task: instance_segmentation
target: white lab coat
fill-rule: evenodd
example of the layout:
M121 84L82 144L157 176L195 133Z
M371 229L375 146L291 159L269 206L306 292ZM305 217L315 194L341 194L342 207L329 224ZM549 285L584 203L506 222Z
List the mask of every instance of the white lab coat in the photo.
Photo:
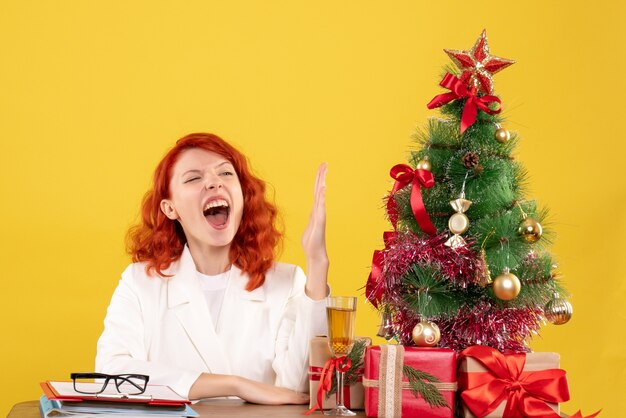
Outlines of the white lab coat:
M305 275L299 267L278 262L267 272L264 284L250 293L244 289L249 277L239 269L232 266L220 314L215 328L189 251L186 246L181 257L164 272L174 277L147 276L144 263L133 263L123 272L121 281L114 293L104 321L104 330L97 344L96 371L110 374L137 373L149 375L151 384L166 384L183 396L188 396L190 388L201 373L230 374L305 392L308 384L307 374L309 342L313 336L326 334L326 300L314 301L304 294Z

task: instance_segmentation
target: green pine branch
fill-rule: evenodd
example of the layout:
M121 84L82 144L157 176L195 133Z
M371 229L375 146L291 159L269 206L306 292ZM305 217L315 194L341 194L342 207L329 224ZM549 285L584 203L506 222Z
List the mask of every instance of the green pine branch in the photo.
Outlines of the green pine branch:
M411 153L409 161L414 167L419 160L427 157L431 163L435 182L434 188L422 188L423 200L430 217L438 230L446 230L449 218L454 212L448 203L459 196L464 180L466 197L473 202L467 214L472 223L492 214L505 211L515 202L522 199L526 176L525 171L521 164L511 158L511 154L517 139L515 133L510 141L501 144L494 140L496 118L476 122L470 129L474 129L474 134L459 136L457 123L452 120L433 118L429 119L426 128L418 131L413 137L422 148ZM419 235L423 233L414 218L410 203L410 187L407 187L394 196L399 208L399 224L402 229L408 229ZM478 156L478 165L472 169L465 167L463 157L470 152Z
M422 264L415 263L402 278L402 296L409 309L423 317L433 317L445 315L453 315L460 309L462 301L466 298L460 290L454 288L447 280L443 280L439 269L436 265Z
M520 279L522 285L520 293L517 298L512 301L508 302L507 306L512 307L528 307L533 308L538 306L542 307L552 299L554 292L558 293L563 297L567 297L568 294L559 282L553 268L554 262L548 253L539 253L533 261L525 261L516 269L515 273Z
M437 383L441 382L438 378L426 372L421 371L407 365L403 365L403 373L407 378L412 392L416 397L420 396L432 407L444 407L451 408L439 390L431 383Z

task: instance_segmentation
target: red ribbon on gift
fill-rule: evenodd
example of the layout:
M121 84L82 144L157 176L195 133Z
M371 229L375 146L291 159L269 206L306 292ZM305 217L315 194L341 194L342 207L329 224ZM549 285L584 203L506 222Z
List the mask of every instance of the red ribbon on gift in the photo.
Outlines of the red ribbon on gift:
M321 381L321 374L323 370L323 367L310 366L309 369L310 381ZM351 407L350 385L344 384L343 390L344 404L347 408ZM355 371L357 375L356 382L363 382L363 377L364 369L360 368Z
M381 300L383 292L383 286L382 282L383 278L382 273L385 252L382 250L374 250L371 271L366 283L366 297L376 309ZM388 248L392 240L396 238L396 233L391 231L387 231L383 233L383 238L385 245L385 250Z
M461 396L465 404L476 417L481 418L493 411L504 401L506 402L503 418L509 418L523 417L528 418L559 418L558 414L551 409L545 402L556 403L567 401L570 397L568 385L564 370L556 369L523 372L526 359L525 353L505 355L490 347L484 346L472 346L461 351L460 358L467 357L473 358L482 364L489 372L483 373L468 372L466 377L467 383L467 389L463 390Z
M392 195L410 183L412 183L412 187L410 200L412 211L417 222L423 231L432 236L437 235L437 230L431 221L424 205L421 193L421 187L430 188L434 186L434 179L433 175L430 171L422 169L413 170L410 166L403 164L398 164L391 168L390 175L396 181L387 202L387 209L390 220L395 230L398 217L397 205Z
M454 100L466 98L461 119L460 133L463 134L465 130L475 122L477 114L477 110L479 109L486 113L493 115L501 112L501 101L497 96L487 95L478 97L476 87L468 89L465 83L452 74L447 73L439 84L443 87L452 91L435 96L426 106L430 109L442 106ZM493 103L497 103L498 107L494 110L488 106Z
M322 370L319 378L321 383L320 383L317 394L317 404L307 411L302 414L308 415L317 410L318 408L323 411L322 403L325 396L332 388L332 381L335 374L335 369L341 372L345 372L349 370L352 364L351 360L346 356L343 356L329 359L325 364Z
M320 381L321 379L321 372L323 371L323 367L310 366L309 369L310 380L313 381ZM358 368L360 369L356 369L354 373L357 374L357 382L362 382L363 380L364 368Z

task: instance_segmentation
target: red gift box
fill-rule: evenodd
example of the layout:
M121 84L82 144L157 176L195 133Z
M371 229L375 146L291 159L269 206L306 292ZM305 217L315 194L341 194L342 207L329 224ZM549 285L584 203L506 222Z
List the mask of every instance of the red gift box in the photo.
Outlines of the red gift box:
M471 346L460 353L458 377L463 405L463 417L470 418L496 417L513 418L533 417L552 418L559 418L559 402L569 401L569 390L564 370L559 369L559 357L558 353L503 354L493 348L485 346Z
M325 365L332 357L328 343L328 337L324 336L317 336L312 339L310 343L309 359L310 363L309 372L310 403L309 407L314 408L318 402L318 393L321 382L320 381L322 372ZM343 389L344 401L344 405L349 409L363 409L364 391L362 381L363 370L356 371L359 375L357 382L349 386L345 384ZM322 403L321 407L324 409L333 409L336 405L336 396L334 395L327 398L322 396ZM367 346L371 345L371 339L367 337L356 337L356 340L364 340ZM332 378L335 379L334 373Z
M452 418L454 411L454 396L456 389L456 352L449 349L404 347L400 345L371 346L366 349L364 366L365 372L363 382L365 389L365 412L367 417L392 418L407 417L434 418ZM432 383L442 395L449 407L442 406L438 407L429 405L421 396L416 396L410 389L408 378L403 375L403 365L431 374L439 379L441 383Z

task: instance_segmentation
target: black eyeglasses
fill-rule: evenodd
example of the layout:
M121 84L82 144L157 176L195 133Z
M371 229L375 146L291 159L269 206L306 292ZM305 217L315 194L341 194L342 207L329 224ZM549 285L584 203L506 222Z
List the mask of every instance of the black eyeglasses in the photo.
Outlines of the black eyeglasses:
M73 381L74 390L79 393L86 394L99 394L105 391L107 386L112 379L118 392L130 395L138 395L145 392L149 379L149 375L133 374L110 375L101 373L71 373L70 377Z

